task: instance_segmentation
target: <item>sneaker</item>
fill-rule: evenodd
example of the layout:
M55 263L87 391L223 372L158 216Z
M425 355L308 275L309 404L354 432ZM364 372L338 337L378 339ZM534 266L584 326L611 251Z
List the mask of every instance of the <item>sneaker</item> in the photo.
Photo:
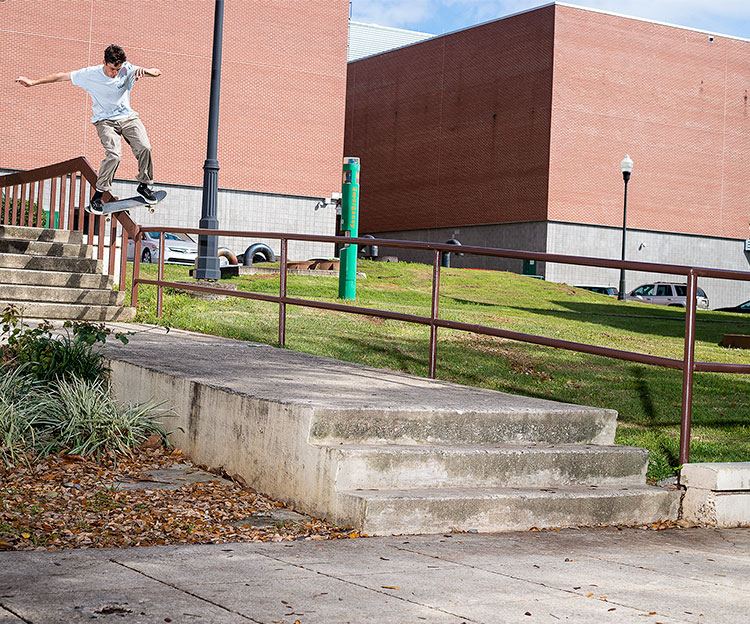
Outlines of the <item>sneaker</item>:
M141 195L145 199L149 202L153 202L157 199L155 194L152 188L150 188L146 183L140 183L137 188L137 193Z
M102 197L94 195L91 199L88 208L88 212L99 215L103 214L103 204Z

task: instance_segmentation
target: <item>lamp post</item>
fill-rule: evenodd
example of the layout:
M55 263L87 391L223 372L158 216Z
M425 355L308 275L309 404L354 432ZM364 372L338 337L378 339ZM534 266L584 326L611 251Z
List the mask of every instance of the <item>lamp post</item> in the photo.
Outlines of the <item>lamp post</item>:
M633 167L633 160L627 154L621 162L621 167L624 183L623 225L622 226L622 239L621 260L625 261L626 239L627 205L627 189ZM625 269L621 267L620 272L618 300L624 300L625 294Z
M219 104L221 71L223 24L224 0L216 0L215 9L213 41L212 63L207 150L207 157L204 164L204 174L201 217L199 224L200 229L218 229L217 207L218 203L218 177L219 165L217 156ZM197 266L194 275L196 279L218 280L221 276L218 254L218 240L216 236L199 235Z

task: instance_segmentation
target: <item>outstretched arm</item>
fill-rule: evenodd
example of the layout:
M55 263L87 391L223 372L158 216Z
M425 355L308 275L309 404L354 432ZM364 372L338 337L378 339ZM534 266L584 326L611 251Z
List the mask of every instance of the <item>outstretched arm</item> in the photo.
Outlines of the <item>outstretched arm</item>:
M149 77L157 77L161 75L161 71L157 68L152 68L148 69L144 68L138 68L135 73L135 78L136 80L144 76Z
M19 76L16 80L16 82L26 87L36 86L37 85L58 82L70 81L71 79L70 72L59 72L61 73L52 74L39 79L33 80L23 76Z

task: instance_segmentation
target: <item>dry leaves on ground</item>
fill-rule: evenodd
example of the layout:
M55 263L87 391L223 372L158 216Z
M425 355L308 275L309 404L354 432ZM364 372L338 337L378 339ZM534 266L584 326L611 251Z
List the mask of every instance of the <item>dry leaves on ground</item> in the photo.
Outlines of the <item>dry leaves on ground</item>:
M271 515L283 505L234 482L224 480L187 483L174 489L123 489L117 482L148 480L146 471L168 468L177 464L190 464L181 454L158 449L139 449L133 458L118 457L116 462L101 463L75 456L52 456L29 466L17 466L0 473L0 550L55 549L77 547L117 547L174 544L192 544L346 538L359 536L357 532L339 528L322 521L307 518L299 522L280 522L266 526L253 526L252 517Z

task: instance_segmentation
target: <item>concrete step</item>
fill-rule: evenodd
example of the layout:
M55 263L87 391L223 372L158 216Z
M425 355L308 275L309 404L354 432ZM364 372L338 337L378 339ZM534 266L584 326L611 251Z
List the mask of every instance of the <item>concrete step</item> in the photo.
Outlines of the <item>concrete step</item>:
M95 257L96 249L92 246L72 243L54 242L43 242L31 240L0 238L0 253L21 254L36 256L49 256L65 258L91 258Z
M83 233L78 231L60 230L45 228L0 225L0 239L7 239L30 240L46 242L67 243L82 245L83 240Z
M65 257L59 258L51 256L39 256L9 253L0 253L0 268L10 268L30 270L56 271L70 273L102 273L103 266L102 261L83 257Z
M679 490L669 490L643 485L623 488L573 487L527 488L438 488L434 489L345 491L339 494L340 513L368 535L412 534L445 532L450 530L487 532L604 525L639 525L676 518L680 497Z
M336 485L338 490L415 488L478 487L536 487L582 485L614 486L644 485L649 453L643 449L623 446L531 445L512 444L495 446L467 445L347 445L335 447L323 447L337 464Z
M21 302L46 302L87 305L112 305L121 306L124 302L125 293L104 289L65 288L31 285L17 285L3 285L3 299Z
M462 409L446 404L426 410L417 405L409 407L407 402L401 409L379 409L376 404L364 409L317 409L311 425L310 442L329 445L346 444L495 444L520 443L577 444L613 445L617 414L614 410L602 409L514 397L514 401L503 401L504 394L497 392L498 402L476 410L472 409L473 400Z
M66 273L55 271L45 271L41 270L31 271L22 269L0 268L0 285L20 284L40 286L97 289L113 289L114 281L111 276L100 274Z
M105 321L121 321L126 322L134 319L136 312L136 308L118 306L67 304L40 302L25 302L11 301L3 299L0 303L0 311L10 304L16 305L20 309L23 316L27 318L78 320Z

